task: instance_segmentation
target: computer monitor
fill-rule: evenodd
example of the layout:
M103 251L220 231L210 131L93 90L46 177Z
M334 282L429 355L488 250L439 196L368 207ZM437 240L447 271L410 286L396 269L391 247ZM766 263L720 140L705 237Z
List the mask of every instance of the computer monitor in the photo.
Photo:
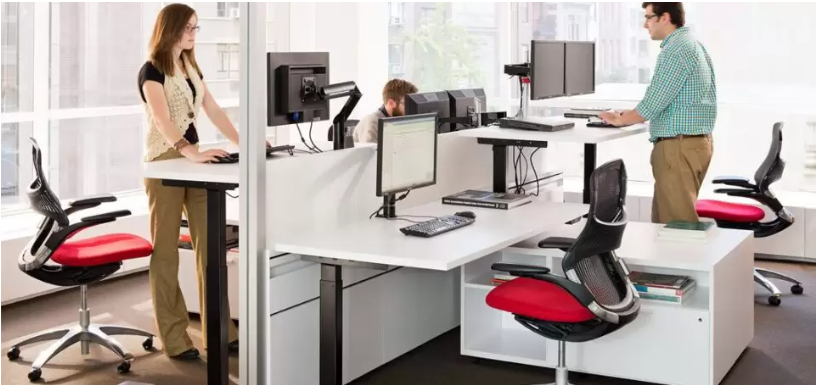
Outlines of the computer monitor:
M595 93L595 42L567 42L565 48L565 96L571 96Z
M414 115L432 113L436 113L439 119L450 118L450 103L448 93L444 91L432 92L410 94L405 97L405 115ZM439 125L437 133L441 133L450 132L450 125L447 123Z
M376 195L383 198L383 214L378 216L389 218L395 217L396 194L436 184L437 168L437 130L439 118L435 112L426 114L410 115L380 119L378 125L378 145L377 160Z
M477 126L476 115L475 116L476 101L479 100L480 104L480 112L483 113L487 111L487 98L484 89L480 88L475 88L471 89L467 89L451 90L447 91L450 103L450 115L454 118L468 118L472 121L466 124L460 123L449 123L449 131L455 131L467 128L472 128Z
M316 93L323 87L329 85L329 52L268 52L267 57L267 126L277 126L305 122L329 120L329 100L319 100Z
M536 100L565 96L565 42L561 41L541 41L533 40L531 43L531 58L530 65L531 69L530 100Z

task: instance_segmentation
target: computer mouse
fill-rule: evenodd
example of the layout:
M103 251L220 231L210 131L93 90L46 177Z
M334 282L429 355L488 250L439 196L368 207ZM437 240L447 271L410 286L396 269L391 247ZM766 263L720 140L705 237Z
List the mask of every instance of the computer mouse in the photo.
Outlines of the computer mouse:
M475 219L476 215L471 211L460 211L462 212L457 212L453 215L458 216L473 219Z

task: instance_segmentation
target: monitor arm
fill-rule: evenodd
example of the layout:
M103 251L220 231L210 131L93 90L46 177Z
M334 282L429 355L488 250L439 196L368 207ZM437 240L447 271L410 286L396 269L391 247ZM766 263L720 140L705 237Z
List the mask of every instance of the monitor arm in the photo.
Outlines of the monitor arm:
M334 84L321 87L317 95L320 100L329 100L344 97L349 97L341 110L333 120L333 146L334 150L346 148L345 141L345 130L346 122L362 96L361 92L352 80L347 82ZM348 148L353 146L352 143Z

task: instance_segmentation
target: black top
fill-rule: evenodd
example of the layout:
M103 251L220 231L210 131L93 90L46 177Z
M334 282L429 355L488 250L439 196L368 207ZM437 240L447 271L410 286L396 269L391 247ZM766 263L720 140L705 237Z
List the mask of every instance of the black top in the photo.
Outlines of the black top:
M140 95L143 101L146 101L142 87L145 81L152 80L164 85L165 75L158 70L149 60L142 67L139 72L138 79L138 86ZM183 137L190 143L195 144L199 142L197 131L193 123L191 122ZM192 93L194 100L196 96L196 91L190 78L186 78L188 86ZM199 77L203 79L203 75L199 73Z

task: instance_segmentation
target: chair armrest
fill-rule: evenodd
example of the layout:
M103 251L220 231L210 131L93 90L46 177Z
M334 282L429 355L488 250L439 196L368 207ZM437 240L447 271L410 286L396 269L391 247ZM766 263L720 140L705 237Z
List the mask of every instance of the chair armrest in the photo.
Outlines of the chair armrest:
M81 221L68 226L53 234L46 240L45 245L49 250L55 250L74 234L87 228L106 223L115 221L117 216L123 216L123 212L120 211L116 212L97 215L85 218ZM129 211L124 215L130 215Z
M565 252L575 243L576 239L569 237L549 237L540 241L537 245L541 248L557 248Z
M110 212L91 216L82 218L82 222L95 222L103 220L107 220L109 219L112 221L119 217L127 216L132 214L129 210L120 210L118 211Z
M512 264L506 263L494 263L491 267L493 270L506 272L514 276L523 277L536 278L538 279L550 273L550 269L546 267L531 265Z
M552 283L564 289L585 306L589 306L595 300L591 293L583 286L572 281L564 277L549 274L551 269L539 266L502 263L495 263L490 267L494 270L507 272L515 276L531 278Z
M725 184L731 186L741 187L754 190L756 186L750 182L748 178L735 176L720 176L713 179L713 184Z
M714 193L721 193L726 194L730 196L750 197L758 193L753 190L744 189L728 188L722 188L720 189L716 189Z
M91 196L73 200L69 202L69 206L79 206L94 205L98 205L102 203L113 202L117 200L116 196L109 194L100 194L102 195Z
M69 208L65 210L66 215L70 215L78 211L98 206L103 203L114 202L118 199L110 194L100 194L102 195L91 196L70 201L69 204Z

